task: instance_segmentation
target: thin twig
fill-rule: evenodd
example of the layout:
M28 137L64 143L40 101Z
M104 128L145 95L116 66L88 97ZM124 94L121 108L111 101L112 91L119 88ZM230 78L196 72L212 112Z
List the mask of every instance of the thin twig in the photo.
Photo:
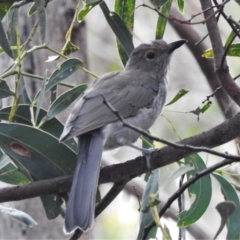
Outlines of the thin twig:
M122 122L123 126L127 127L141 134L142 135L146 136L152 140L160 142L173 147L176 148L185 149L202 152L205 152L221 157L238 161L240 160L240 157L236 155L229 155L227 152L226 154L215 151L205 147L197 147L185 144L179 144L175 143L153 136L142 129L132 125L127 122L123 118L119 113L107 100L104 95L105 94L102 94L104 101L104 102L107 106L119 119Z

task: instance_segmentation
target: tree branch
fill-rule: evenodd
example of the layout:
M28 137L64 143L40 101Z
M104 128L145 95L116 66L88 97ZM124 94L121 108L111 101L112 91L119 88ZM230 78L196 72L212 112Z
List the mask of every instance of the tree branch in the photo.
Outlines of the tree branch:
M14 201L36 197L42 195L50 194L69 191L71 184L72 176L65 176L56 178L34 182L26 185L6 188L0 190L0 202ZM234 139L240 135L240 114L237 114L236 116L209 130L200 134L190 137L178 142L178 144L190 144L193 146L200 147L204 146L210 148L218 146ZM131 179L149 171L146 165L145 157L138 157L133 160L128 161L123 163L105 167L101 170L99 182L100 184L114 182L129 181ZM151 165L151 170L168 165L198 151L186 149L178 149L171 146L167 146L153 152L150 159Z

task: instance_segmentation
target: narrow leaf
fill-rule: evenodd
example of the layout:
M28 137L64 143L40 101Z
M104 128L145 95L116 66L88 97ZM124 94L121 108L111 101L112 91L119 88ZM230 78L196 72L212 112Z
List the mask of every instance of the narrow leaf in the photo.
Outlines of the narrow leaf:
M100 0L96 1L92 1L86 4L79 12L77 18L78 22L81 22L92 9L102 1L103 0Z
M120 17L130 32L133 32L135 7L135 0L116 0L115 3L115 10L116 12ZM117 41L117 45L119 54L122 61L123 65L126 65L128 58L128 56L118 39Z
M200 178L200 179L188 188L188 191L190 196L194 195L195 199L191 206L188 210L185 210L178 214L178 216L179 220L177 225L180 227L186 227L192 224L202 217L206 210L209 205L211 199L212 191L211 179L209 175ZM202 159L201 159L199 155L195 154L185 158L185 164L193 164L195 167L195 169L188 172L187 173L188 179L192 176L196 174L196 173L205 169L206 169L206 166Z
M223 229L226 224L227 226L228 220L229 218L236 209L236 204L235 206L234 202L228 201L227 201L219 203L216 207L216 209L219 213L221 218L221 223L219 228L216 234L215 235L214 239L216 239L219 234L220 234Z
M29 10L27 15L30 16L36 12L37 10L36 4L34 3L33 3ZM47 0L48 2L48 4L52 2L54 0ZM45 4L46 0L42 0L42 4Z
M184 13L184 0L177 0L178 8L180 12Z
M11 208L8 208L0 205L0 211L3 213L9 214L11 216L15 218L25 224L29 227L32 227L38 225L36 221L29 215L24 212Z
M206 103L202 108L199 108L199 107L194 110L193 110L188 113L192 113L198 116L198 118L200 114L203 113L209 109L211 105L211 102Z
M166 106L170 105L176 102L190 91L184 90L186 89L181 89L171 101L164 106Z
M34 0L35 2L38 14L39 22L40 32L42 45L43 44L45 43L46 27L46 17L45 8L44 8L41 0Z
M46 85L46 91L65 79L70 76L78 70L78 68L83 66L83 64L80 60L76 58L72 58L65 61L59 66L57 70L56 69L50 77L49 80Z
M156 31L156 39L162 39L165 31L167 20L167 19L160 16L159 15L158 19ZM172 0L168 0L165 5L159 5L161 6L160 11L164 16L168 17L170 12L170 9L172 4Z
M5 98L10 96L14 96L14 93L11 91L10 90L7 84L4 80L0 80L0 99Z
M19 81L18 86L17 95L19 98L19 104L31 104L31 102L28 95L26 88L25 81L23 77L24 76L20 76L20 79L17 81Z
M7 53L9 57L13 58L13 54L8 41L6 36L1 20L0 22L0 44L2 48L4 51L5 52Z
M100 3L100 6L109 25L113 31L120 42L125 51L128 56L130 55L134 48L134 46L132 40L132 36L131 34L117 13L113 12L110 12L105 2L104 1Z
M81 85L76 87L66 92L65 92L61 95L53 102L48 111L47 115L47 119L51 119L64 110L75 100L83 93L88 86L87 84L83 84Z
M240 204L238 196L235 190L232 186L226 179L221 176L216 174L212 174L217 180L221 186L221 191L226 201L230 201L234 203L236 207L236 209L233 213L229 218L228 223L228 232L226 238L227 239L240 239L240 229L239 225L240 213Z
M137 239L142 239L144 233L145 227L153 221L153 217L151 212L151 208L157 208L155 207L150 207L150 195L155 194L158 192L159 186L159 171L160 170L156 169L154 170L153 170L149 177L149 179L144 191L143 196L141 201L140 218L140 226L138 235ZM148 239L153 238L155 239L156 237L157 227L154 227L150 232L147 238Z

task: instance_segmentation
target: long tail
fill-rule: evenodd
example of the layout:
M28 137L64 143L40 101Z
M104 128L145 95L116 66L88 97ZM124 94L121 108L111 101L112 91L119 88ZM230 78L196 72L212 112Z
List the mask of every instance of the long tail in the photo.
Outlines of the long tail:
M100 166L103 148L104 140L103 135L101 129L95 131L90 134L85 134L78 137L78 159L68 202L67 207L65 218L65 227L64 232L68 234L72 233L75 229L79 228L83 231L87 231L93 227L94 220L95 200L96 193L100 169Z

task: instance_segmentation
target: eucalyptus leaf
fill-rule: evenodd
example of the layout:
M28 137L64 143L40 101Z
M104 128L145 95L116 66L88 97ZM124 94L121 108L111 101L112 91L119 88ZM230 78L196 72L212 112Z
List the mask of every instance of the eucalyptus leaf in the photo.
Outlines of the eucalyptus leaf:
M38 225L38 223L29 215L24 212L11 208L3 207L5 206L0 205L0 212L5 213L11 216L12 217L13 217L25 224L29 227L32 227Z
M0 99L5 98L10 96L14 96L14 93L11 91L10 90L6 82L7 81L1 80L0 81Z
M0 23L0 44L5 53L10 57L13 58L13 54L8 41L6 36L1 20Z
M79 11L77 18L78 22L81 22L92 9L99 4L102 0L99 0L95 1L86 1L86 5Z
M134 47L132 40L132 36L131 34L122 20L116 12L110 12L105 2L104 1L100 3L100 6L107 21L109 25L113 31L120 42L125 51L128 56L130 56L131 52L133 51Z
M87 84L83 84L81 85L69 90L70 91L65 92L61 95L53 102L48 111L47 115L47 119L51 119L64 110L74 101L87 89L88 85Z
M226 201L230 201L234 203L236 207L236 210L233 212L229 218L227 226L228 228L226 239L240 239L240 228L239 224L240 214L240 205L239 198L234 188L233 187L226 179L221 176L216 174L212 174L217 180L219 183L221 187L221 191Z
M45 9L41 0L34 0L36 5L39 21L39 23L41 39L42 44L46 43L45 42L46 28L46 16Z
M19 104L30 104L31 102L29 98L25 83L25 81L23 77L24 76L20 76L18 85L17 95L19 98Z
M159 188L159 177L160 177L159 173L159 169L154 169L156 170L153 170L149 177L149 179L144 191L143 196L141 201L140 218L140 226L137 239L142 239L144 234L145 228L148 224L150 224L153 220L152 212L150 210L151 208L149 204L150 204L150 195L155 194L158 192ZM150 232L148 236L147 235L147 239L153 238L156 239L157 227L154 227ZM156 208L159 209L159 207Z
M46 85L46 86L45 90L47 91L48 90L65 79L70 76L77 71L79 67L83 67L83 63L78 59L76 58L72 58L63 62L53 73L50 77Z
M206 175L190 186L189 186L188 190L190 197L193 195L195 196L195 199L191 206L188 210L185 210L178 214L179 221L178 221L177 225L180 227L186 227L194 223L202 217L210 203L212 192L212 188L211 179L209 175ZM207 168L204 162L198 154L194 154L196 155L191 155L185 158L185 164L192 164L195 168L195 169L187 172L188 179L197 173Z
M156 33L156 39L162 39L164 34L167 22L167 19L159 15L157 24ZM159 10L161 14L162 14L167 17L168 17L170 13L170 9L172 4L172 0L168 0L163 6L161 6L160 10Z
M177 0L177 2L178 8L180 12L184 13L184 0Z
M186 89L181 89L171 101L164 106L166 106L170 105L176 102L190 91L184 90Z
M76 153L72 151L69 147L63 143L59 143L59 140L46 132L39 129L34 128L30 126L19 124L15 124L0 123L0 146L3 150L14 162L19 168L22 171L23 168L29 172L35 180L47 179L60 176L73 174L76 162Z

